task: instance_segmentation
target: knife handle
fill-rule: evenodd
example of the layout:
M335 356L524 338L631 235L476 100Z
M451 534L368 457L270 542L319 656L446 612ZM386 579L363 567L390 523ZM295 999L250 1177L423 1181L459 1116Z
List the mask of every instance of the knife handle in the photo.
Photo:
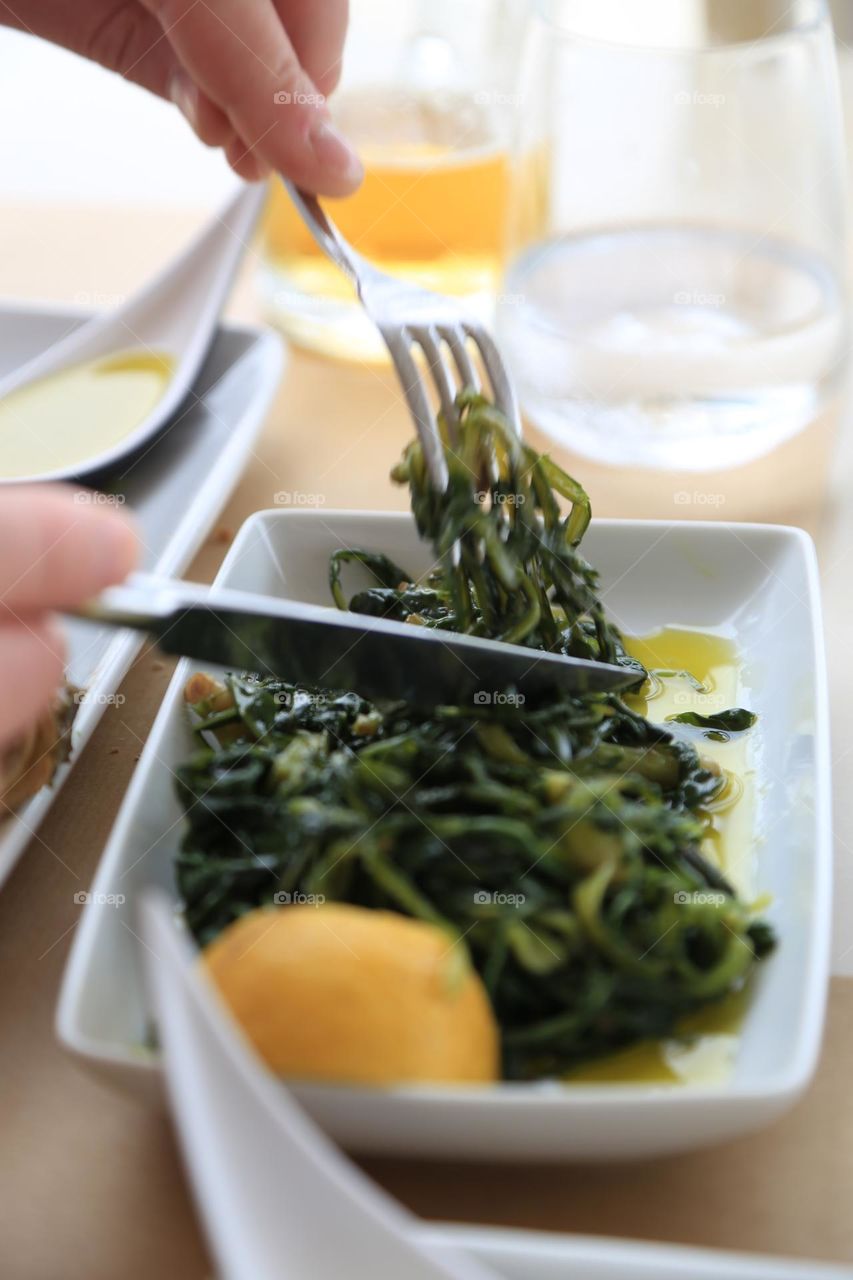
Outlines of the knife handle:
M68 616L102 625L149 632L156 635L167 620L189 601L207 598L210 589L202 584L185 582L149 574L133 573L124 583L107 588L99 595L76 609L67 611Z

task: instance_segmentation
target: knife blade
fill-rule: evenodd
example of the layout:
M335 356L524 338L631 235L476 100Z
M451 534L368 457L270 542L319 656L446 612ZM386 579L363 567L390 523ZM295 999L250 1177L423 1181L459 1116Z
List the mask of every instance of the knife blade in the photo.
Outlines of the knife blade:
M187 657L241 671L338 690L351 690L371 699L406 700L419 707L522 702L525 697L557 689L571 693L620 690L636 682L636 673L623 667L564 656L472 636L447 632L298 601L135 574L123 585L109 588L75 615L93 622L147 632L164 653Z

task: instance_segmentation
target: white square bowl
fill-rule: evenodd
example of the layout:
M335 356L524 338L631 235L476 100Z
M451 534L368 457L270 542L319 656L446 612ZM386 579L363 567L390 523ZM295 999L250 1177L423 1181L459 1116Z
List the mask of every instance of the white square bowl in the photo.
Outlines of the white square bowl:
M777 930L781 945L760 968L730 1078L716 1085L509 1083L489 1087L364 1089L313 1085L298 1086L296 1093L326 1130L347 1146L369 1152L516 1160L625 1159L672 1153L729 1139L764 1126L791 1105L811 1080L819 1051L828 979L831 873L828 719L816 559L810 538L799 530L760 525L594 521L583 548L601 574L605 603L623 630L642 635L665 625L720 631L734 639L742 659L740 701L759 714L755 830L756 884L772 898L766 914ZM193 749L181 693L193 664L181 663L169 688L109 841L72 949L58 1008L58 1033L63 1043L101 1072L138 1090L158 1089L157 1057L141 978L134 915L136 894L153 883L176 895L172 869L183 817L174 793L174 770ZM259 512L244 524L216 580L222 585L327 604L328 555L342 545L384 550L416 574L433 561L408 515L315 511Z

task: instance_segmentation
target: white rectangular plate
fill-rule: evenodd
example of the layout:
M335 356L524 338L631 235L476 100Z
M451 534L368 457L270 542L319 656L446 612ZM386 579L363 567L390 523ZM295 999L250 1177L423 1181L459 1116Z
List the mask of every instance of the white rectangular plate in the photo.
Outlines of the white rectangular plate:
M115 468L110 477L111 489L134 515L140 531L144 569L169 576L182 573L202 543L240 475L247 456L263 424L266 413L281 376L283 345L274 334L243 327L220 328L193 389L196 399L145 451ZM74 727L72 758L49 787L42 790L0 827L0 885L6 877L38 827L142 644L141 636L69 621L66 625L69 679L87 693L79 708ZM88 318L79 312L0 306L0 377L38 353Z
M427 1227L422 1234L432 1244L467 1251L507 1280L693 1280L853 1280L852 1268L802 1260L773 1258L704 1249L595 1237L571 1236L485 1227Z
M342 1143L363 1151L495 1159L607 1159L643 1157L695 1148L758 1129L783 1112L806 1087L817 1062L827 987L831 866L827 710L816 562L811 541L799 530L753 525L601 521L593 524L583 549L601 572L605 602L623 629L641 635L665 625L717 630L733 637L742 658L741 701L758 713L756 883L772 897L766 914L777 930L781 946L760 969L730 1079L715 1085L504 1084L483 1088L405 1088L375 1091L303 1085L296 1092L319 1122ZM156 1088L156 1064L133 931L135 894L153 883L175 894L172 867L181 832L181 812L173 791L174 770L193 748L181 695L192 665L180 665L150 736L110 840L74 943L57 1014L61 1040L107 1075L137 1088ZM433 560L407 515L303 511L259 513L244 524L218 576L221 585L326 603L328 554L339 545L384 550L417 574Z

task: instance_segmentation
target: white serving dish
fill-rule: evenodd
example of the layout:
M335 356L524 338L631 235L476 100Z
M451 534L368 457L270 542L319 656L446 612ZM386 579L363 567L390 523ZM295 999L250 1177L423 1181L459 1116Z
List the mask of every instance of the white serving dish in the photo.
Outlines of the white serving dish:
M706 1249L597 1237L573 1236L507 1229L447 1225L424 1228L423 1235L434 1245L464 1249L507 1280L853 1280L853 1268L805 1260L784 1259Z
M110 472L112 487L135 517L142 540L142 567L167 576L182 574L200 547L241 473L252 446L259 433L281 376L283 347L278 336L251 327L220 327L194 386L195 402L141 454L130 456ZM75 720L72 758L49 787L42 790L0 827L0 885L6 877L44 817L142 644L140 636L68 621L69 678L87 693ZM0 379L89 318L84 312L11 304L0 305Z
M827 989L831 866L827 703L816 562L811 541L799 530L755 525L602 521L594 523L583 546L600 571L607 606L624 629L641 635L665 624L726 631L743 655L741 701L759 713L756 883L773 897L767 914L778 930L782 945L760 970L730 1079L712 1086L508 1084L487 1088L405 1088L377 1091L310 1085L295 1090L315 1118L343 1144L362 1151L494 1159L622 1159L673 1153L717 1142L763 1127L788 1108L807 1086L817 1062ZM109 841L72 949L57 1015L61 1041L108 1077L142 1091L159 1088L134 934L135 892L154 883L174 894L172 859L180 837L181 813L173 792L173 770L192 748L181 696L192 665L183 663L168 691ZM243 526L219 574L220 584L325 603L328 555L338 545L385 549L415 574L432 562L408 515L290 511L258 513Z

